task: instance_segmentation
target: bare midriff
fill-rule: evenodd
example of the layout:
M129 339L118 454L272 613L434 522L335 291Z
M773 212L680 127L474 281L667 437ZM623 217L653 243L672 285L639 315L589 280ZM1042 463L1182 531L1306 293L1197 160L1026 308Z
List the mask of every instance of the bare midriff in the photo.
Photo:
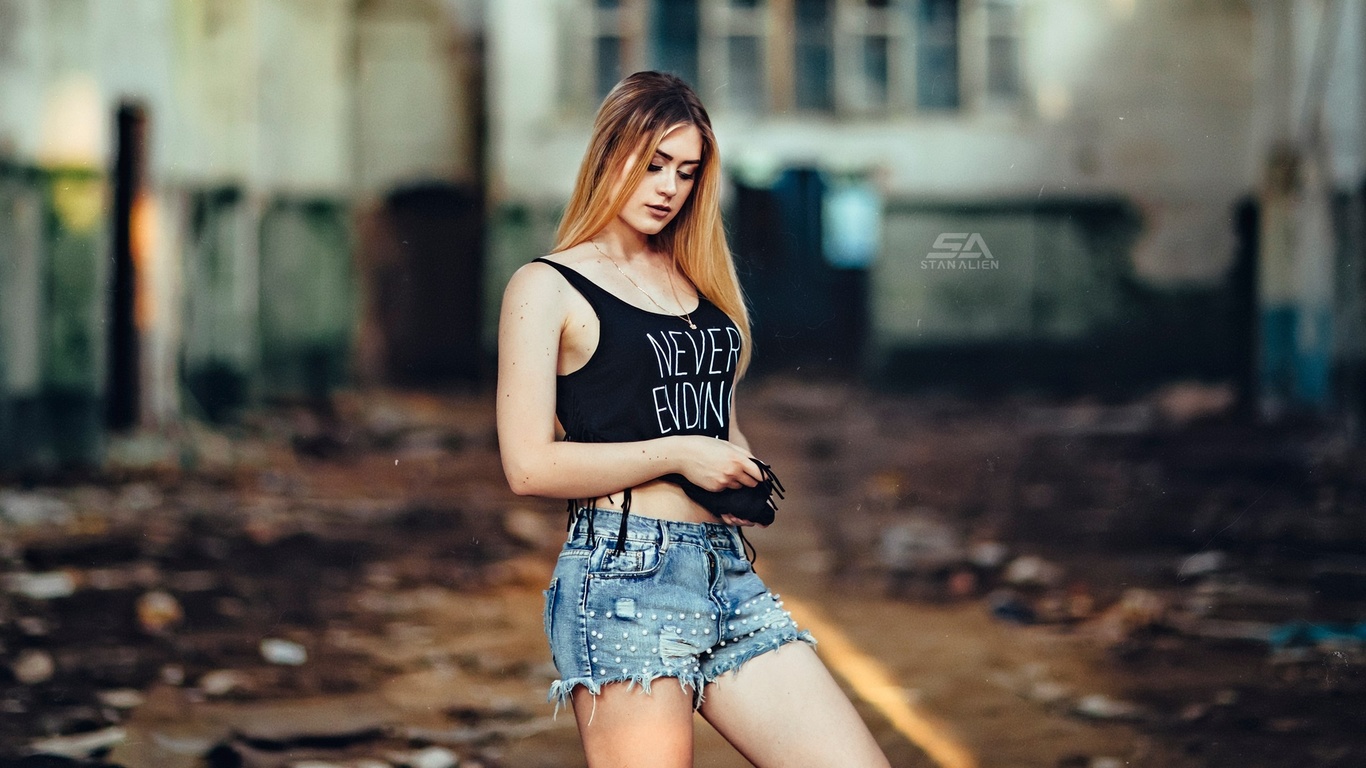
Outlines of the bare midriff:
M706 523L720 523L720 519L689 498L678 485L662 480L654 480L632 488L630 515L683 522ZM620 510L622 494L618 493L609 498L597 498L595 505L598 509Z

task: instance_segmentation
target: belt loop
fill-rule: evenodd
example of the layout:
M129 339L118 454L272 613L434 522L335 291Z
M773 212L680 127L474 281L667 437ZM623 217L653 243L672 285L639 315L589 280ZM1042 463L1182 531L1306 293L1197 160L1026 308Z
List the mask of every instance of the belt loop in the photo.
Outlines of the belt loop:
M669 533L669 528L666 520L658 519L656 523L659 529L660 545L659 545L661 554L665 553L669 550L671 543Z

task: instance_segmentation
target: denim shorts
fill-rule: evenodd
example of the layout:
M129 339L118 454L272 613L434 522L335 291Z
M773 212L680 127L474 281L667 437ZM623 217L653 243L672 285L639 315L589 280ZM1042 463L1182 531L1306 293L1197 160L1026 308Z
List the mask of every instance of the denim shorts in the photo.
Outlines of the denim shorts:
M580 684L596 695L609 683L639 684L648 694L652 681L662 677L676 678L685 691L691 690L695 707L701 705L705 685L761 654L798 639L814 645L810 632L799 629L779 598L764 585L746 558L738 529L730 525L678 522L629 514L624 547L616 552L621 515L613 510L578 510L545 595L544 625L560 680L553 682L548 698L561 705Z

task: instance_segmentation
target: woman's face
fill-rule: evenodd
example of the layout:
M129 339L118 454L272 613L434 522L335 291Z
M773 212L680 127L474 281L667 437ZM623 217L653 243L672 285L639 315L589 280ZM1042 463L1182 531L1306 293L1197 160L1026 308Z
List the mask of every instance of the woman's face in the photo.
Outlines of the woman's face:
M700 168L702 143L700 132L693 124L681 124L670 129L660 142L643 177L617 216L627 225L647 236L659 233L673 220L690 195ZM635 158L627 162L627 168L634 167Z

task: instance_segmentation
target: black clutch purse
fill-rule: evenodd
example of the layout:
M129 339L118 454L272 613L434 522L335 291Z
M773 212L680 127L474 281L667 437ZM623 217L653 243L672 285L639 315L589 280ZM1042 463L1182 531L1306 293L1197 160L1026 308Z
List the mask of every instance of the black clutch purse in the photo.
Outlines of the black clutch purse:
M785 498L785 488L769 465L757 459L752 459L760 469L763 479L756 485L718 491L708 491L693 483L681 475L670 475L663 478L680 486L688 497L717 516L728 515L761 525L768 525L773 522L778 509L776 500Z

